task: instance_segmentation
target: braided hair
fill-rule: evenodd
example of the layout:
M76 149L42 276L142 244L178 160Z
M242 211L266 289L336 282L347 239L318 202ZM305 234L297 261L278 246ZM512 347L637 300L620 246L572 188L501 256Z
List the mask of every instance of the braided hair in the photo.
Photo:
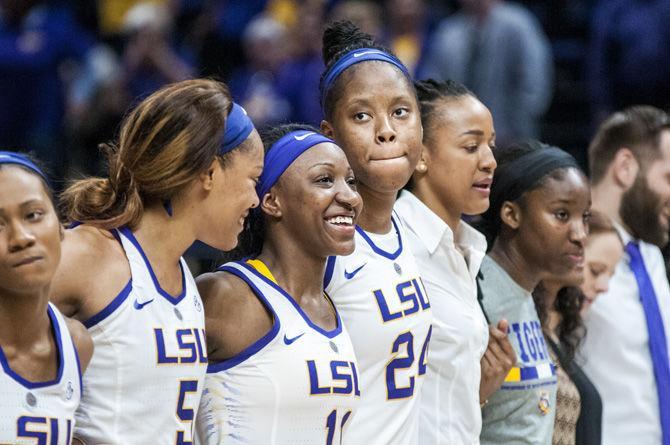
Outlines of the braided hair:
M435 113L440 101L456 100L468 96L477 98L475 94L462 84L451 79L441 82L432 79L427 79L413 82L419 103L423 128L424 128L423 139L424 143L430 139L434 126L435 120L439 118Z

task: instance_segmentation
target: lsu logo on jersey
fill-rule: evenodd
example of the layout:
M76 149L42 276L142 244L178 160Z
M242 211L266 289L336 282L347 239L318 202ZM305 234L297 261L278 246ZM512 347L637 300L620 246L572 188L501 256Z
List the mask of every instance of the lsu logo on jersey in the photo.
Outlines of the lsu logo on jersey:
M308 360L306 363L309 376L310 386L310 395L349 395L360 396L359 379L355 363L345 361L333 360L326 364L322 363L317 364L317 360Z
M395 293L391 295L385 295L383 291L379 289L373 291L380 313L383 323L387 323L396 320L424 311L430 308L430 303L420 277L398 283L395 287Z
M39 445L51 445L61 443L70 443L72 439L73 429L73 419L63 419L32 416L22 416L17 419L17 439L33 439L32 443Z
M154 328L154 336L156 344L156 350L157 364L161 365L170 364L184 364L207 363L206 347L205 340L205 330L196 328L186 328L174 330L172 338L168 338L162 328Z

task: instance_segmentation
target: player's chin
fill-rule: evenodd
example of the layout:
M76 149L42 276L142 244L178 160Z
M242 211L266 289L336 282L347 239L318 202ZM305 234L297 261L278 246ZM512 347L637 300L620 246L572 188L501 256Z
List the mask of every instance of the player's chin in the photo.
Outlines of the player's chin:
M336 252L332 255L344 256L349 255L354 252L355 248L355 242L353 238L349 240L348 240L338 243Z
M411 176L411 170L407 163L408 168L397 168L381 170L382 169L376 169L375 173L372 177L374 182L369 187L378 192L396 192L404 187L408 183Z
M327 252L327 256L345 256L350 254L354 252L355 246L354 236L336 236L334 237L328 237L325 243L326 245L325 251Z
M53 277L55 270L26 270L10 274L7 282L12 284L9 286L19 292L24 292L37 291L44 288L49 285Z
M238 246L239 242L239 233L235 232L229 232L224 236L220 236L215 239L205 240L203 239L199 240L214 248L225 252L230 251L234 249Z
M485 213L488 209L490 205L489 197L482 197L477 194L471 194L466 204L466 208L461 212L467 215L479 215Z

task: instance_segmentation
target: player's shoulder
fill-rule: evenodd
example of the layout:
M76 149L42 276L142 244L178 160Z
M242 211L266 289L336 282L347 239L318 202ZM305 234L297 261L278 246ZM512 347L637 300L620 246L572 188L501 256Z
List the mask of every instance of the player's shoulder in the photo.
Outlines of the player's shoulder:
M74 268L84 266L86 271L109 270L110 265L121 263L127 263L124 250L121 244L112 232L86 225L79 225L81 226L65 231L62 247L62 264L69 268Z
M273 309L267 305L267 300L261 301L259 297L243 279L229 272L223 271L216 271L200 275L196 280L197 287L203 301L205 312L207 339L210 359L217 360L224 360L236 355L262 337L272 328L275 315Z
M102 307L118 293L126 284L130 278L130 268L122 246L111 232L86 225L82 225L66 231L62 242L61 259L51 287L52 299L66 316L75 316L81 320L85 319ZM110 289L110 294L106 295L106 289Z
M196 283L198 290L205 305L214 305L218 303L239 303L247 300L252 291L247 283L241 278L231 273L221 270L211 272L200 275L196 279Z
M206 318L215 318L230 326L243 324L245 318L263 309L263 305L254 291L246 281L239 276L223 270L217 270L197 277L196 284L204 305Z

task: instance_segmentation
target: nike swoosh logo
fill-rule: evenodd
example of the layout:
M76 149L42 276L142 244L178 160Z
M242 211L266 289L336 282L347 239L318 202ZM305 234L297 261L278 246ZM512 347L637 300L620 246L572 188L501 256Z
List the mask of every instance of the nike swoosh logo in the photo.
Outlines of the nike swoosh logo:
M290 345L291 344L304 335L304 332L292 338L288 338L285 334L284 337L284 342L286 345Z
M154 301L154 299L151 299L151 300L141 303L136 300L135 300L134 304L134 308L138 310L140 310L145 306L150 303Z
M310 133L305 134L301 136L294 136L295 140L300 141L304 140L305 139L310 136L315 134L314 132L310 132Z
M344 275L347 280L352 279L362 268L366 266L367 263L365 263L359 267L351 272L344 271Z
M370 51L365 51L353 54L353 57L356 58L361 57L368 54L376 54L381 53L381 51L377 51L369 50Z

